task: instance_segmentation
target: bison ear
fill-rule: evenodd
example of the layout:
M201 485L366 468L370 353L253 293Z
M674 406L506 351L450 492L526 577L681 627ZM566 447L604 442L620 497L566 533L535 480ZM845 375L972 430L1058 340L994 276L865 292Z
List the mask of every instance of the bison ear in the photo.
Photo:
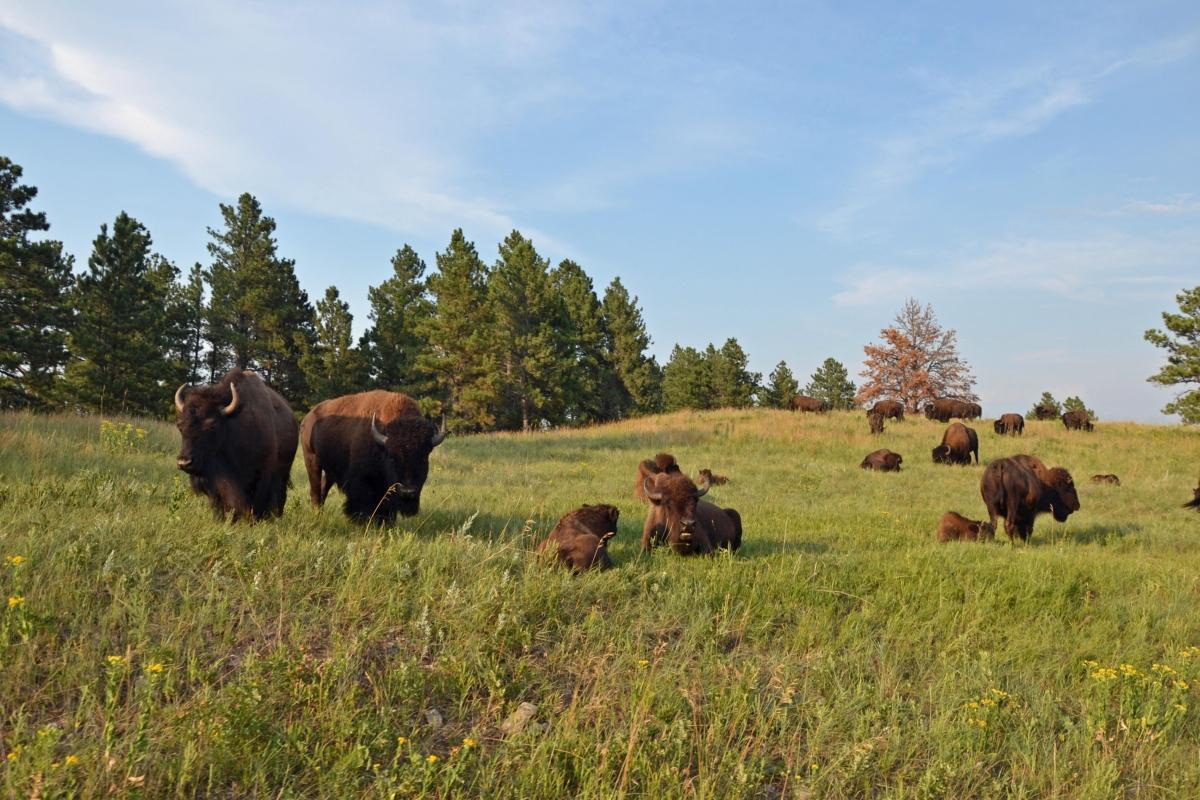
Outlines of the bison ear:
M663 498L663 493L654 491L654 485L653 476L647 476L643 482L643 489L646 496L652 503L660 503Z

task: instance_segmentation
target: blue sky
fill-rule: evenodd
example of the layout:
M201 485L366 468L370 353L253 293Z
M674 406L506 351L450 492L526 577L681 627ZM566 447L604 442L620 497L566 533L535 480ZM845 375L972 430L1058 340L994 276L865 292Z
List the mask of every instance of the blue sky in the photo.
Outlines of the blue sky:
M1200 284L1200 6L1194 2L1082 3L508 3L31 3L0 0L0 151L22 164L53 229L83 264L99 225L125 209L149 227L160 251L184 268L205 259L206 227L219 223L218 203L252 191L279 223L279 242L314 300L335 283L363 325L367 287L387 277L389 255L408 241L431 265L459 225L490 261L501 238L516 226L550 259L575 258L602 288L616 274L639 296L660 360L676 342L700 346L736 335L764 374L783 358L802 379L830 354L858 372L863 350L909 295L933 305L943 323L956 329L988 414L1027 409L1042 390L1082 395L1103 419L1167 420L1158 411L1172 393L1145 383L1162 356L1141 339L1180 289Z

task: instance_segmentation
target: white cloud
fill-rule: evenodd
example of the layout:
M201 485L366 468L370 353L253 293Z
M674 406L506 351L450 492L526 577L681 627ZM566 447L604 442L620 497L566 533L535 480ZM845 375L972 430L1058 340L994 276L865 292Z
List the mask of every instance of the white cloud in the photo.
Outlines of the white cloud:
M1135 201L1128 204L1125 209L1131 212L1158 215L1174 216L1200 213L1200 200L1194 198L1190 195L1183 195L1172 199L1163 201Z

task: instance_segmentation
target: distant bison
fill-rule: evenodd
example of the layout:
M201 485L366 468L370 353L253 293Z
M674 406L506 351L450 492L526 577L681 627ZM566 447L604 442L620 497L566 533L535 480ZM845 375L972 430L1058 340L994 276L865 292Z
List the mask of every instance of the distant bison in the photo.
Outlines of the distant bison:
M1200 484L1194 490L1194 496L1192 500L1183 505L1184 508L1195 508L1200 511Z
M957 418L969 420L979 418L982 414L982 410L979 404L951 398L940 398L928 402L923 409L926 418L947 423L951 418Z
M901 422L904 418L904 406L900 401L894 400L882 400L875 403L867 412L868 416L873 413L879 413L885 418L891 418Z
M642 541L643 550L648 552L653 544L667 544L679 555L708 554L718 549L739 550L742 538L742 522L739 513L732 509L722 509L700 499L710 488L703 480L698 486L683 473L663 473L646 476L644 492L651 504L645 522Z
M1058 412L1056 408L1048 405L1039 404L1034 407L1034 415L1036 420L1052 420L1058 418Z
M1121 485L1119 477L1114 474L1098 474L1091 476L1091 482L1101 484L1107 484L1119 486Z
M900 471L903 459L901 455L884 448L872 452L866 456L860 464L860 468L878 471Z
M189 389L186 384L179 387L174 398L182 444L176 465L189 475L193 491L208 497L215 514L222 519L230 513L234 521L244 518L254 520L282 514L285 503L290 471L297 445L297 427L294 415L283 397L268 387L256 373L235 368L214 385Z
M994 539L994 528L991 523L971 520L953 511L947 511L940 520L937 536L938 542L959 541L990 541Z
M955 422L948 426L943 436L941 444L932 450L932 458L934 463L965 465L971 463L971 455L974 454L975 464L979 464L978 451L978 436L974 429L968 427L959 422Z
M1004 435L1022 435L1025 421L1021 415L1013 413L1006 413L994 422L994 429L997 434Z
M447 436L421 415L417 403L405 394L379 390L341 396L321 402L306 415L301 424L301 441L309 482L311 500L315 507L322 508L331 487L336 485L345 496L344 512L355 521L378 520L389 523L396 515L413 516L419 512L420 495L428 475L430 453Z
M706 481L710 486L723 485L729 483L729 477L722 475L714 475L710 469L705 468L700 470L698 474L701 481Z
M1011 542L1017 539L1026 542L1032 533L1035 519L1039 513L1050 511L1058 522L1065 522L1071 514L1081 508L1073 481L1068 471L1060 467L1046 468L1039 459L1031 457L999 458L989 464L981 478L980 491L988 510L990 523L994 530L996 517L1005 517L1005 530Z
M872 411L868 413L869 430L871 434L882 434L884 431L884 416L881 412Z
M828 402L815 398L803 395L796 395L789 401L789 409L793 411L812 412L821 413L829 410L829 406Z
M616 535L619 510L611 505L585 505L580 508L570 512L562 517L548 536L538 547L538 553L553 553L558 563L569 567L577 573L593 568L601 570L612 568L613 564L607 550L608 541Z
M1063 424L1067 430L1079 430L1092 431L1094 427L1087 412L1082 410L1074 410L1063 413L1061 417Z
M668 453L659 453L653 458L639 462L635 481L634 494L635 498L643 502L647 502L644 487L646 477L652 475L660 473L677 473L681 471L675 457Z

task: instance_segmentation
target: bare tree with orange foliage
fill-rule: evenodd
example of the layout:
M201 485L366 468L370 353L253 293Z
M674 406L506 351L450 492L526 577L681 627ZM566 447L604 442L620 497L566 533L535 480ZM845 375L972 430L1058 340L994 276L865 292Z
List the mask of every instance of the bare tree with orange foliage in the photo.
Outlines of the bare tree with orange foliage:
M930 305L922 306L916 299L909 298L895 318L894 325L881 330L882 342L864 346L866 357L861 375L864 379L856 397L858 404L867 406L879 399L889 398L901 401L909 412L917 412L923 401L944 397L951 397L967 401L979 400L973 391L975 380L969 367L958 354L955 329L945 330L940 326Z

